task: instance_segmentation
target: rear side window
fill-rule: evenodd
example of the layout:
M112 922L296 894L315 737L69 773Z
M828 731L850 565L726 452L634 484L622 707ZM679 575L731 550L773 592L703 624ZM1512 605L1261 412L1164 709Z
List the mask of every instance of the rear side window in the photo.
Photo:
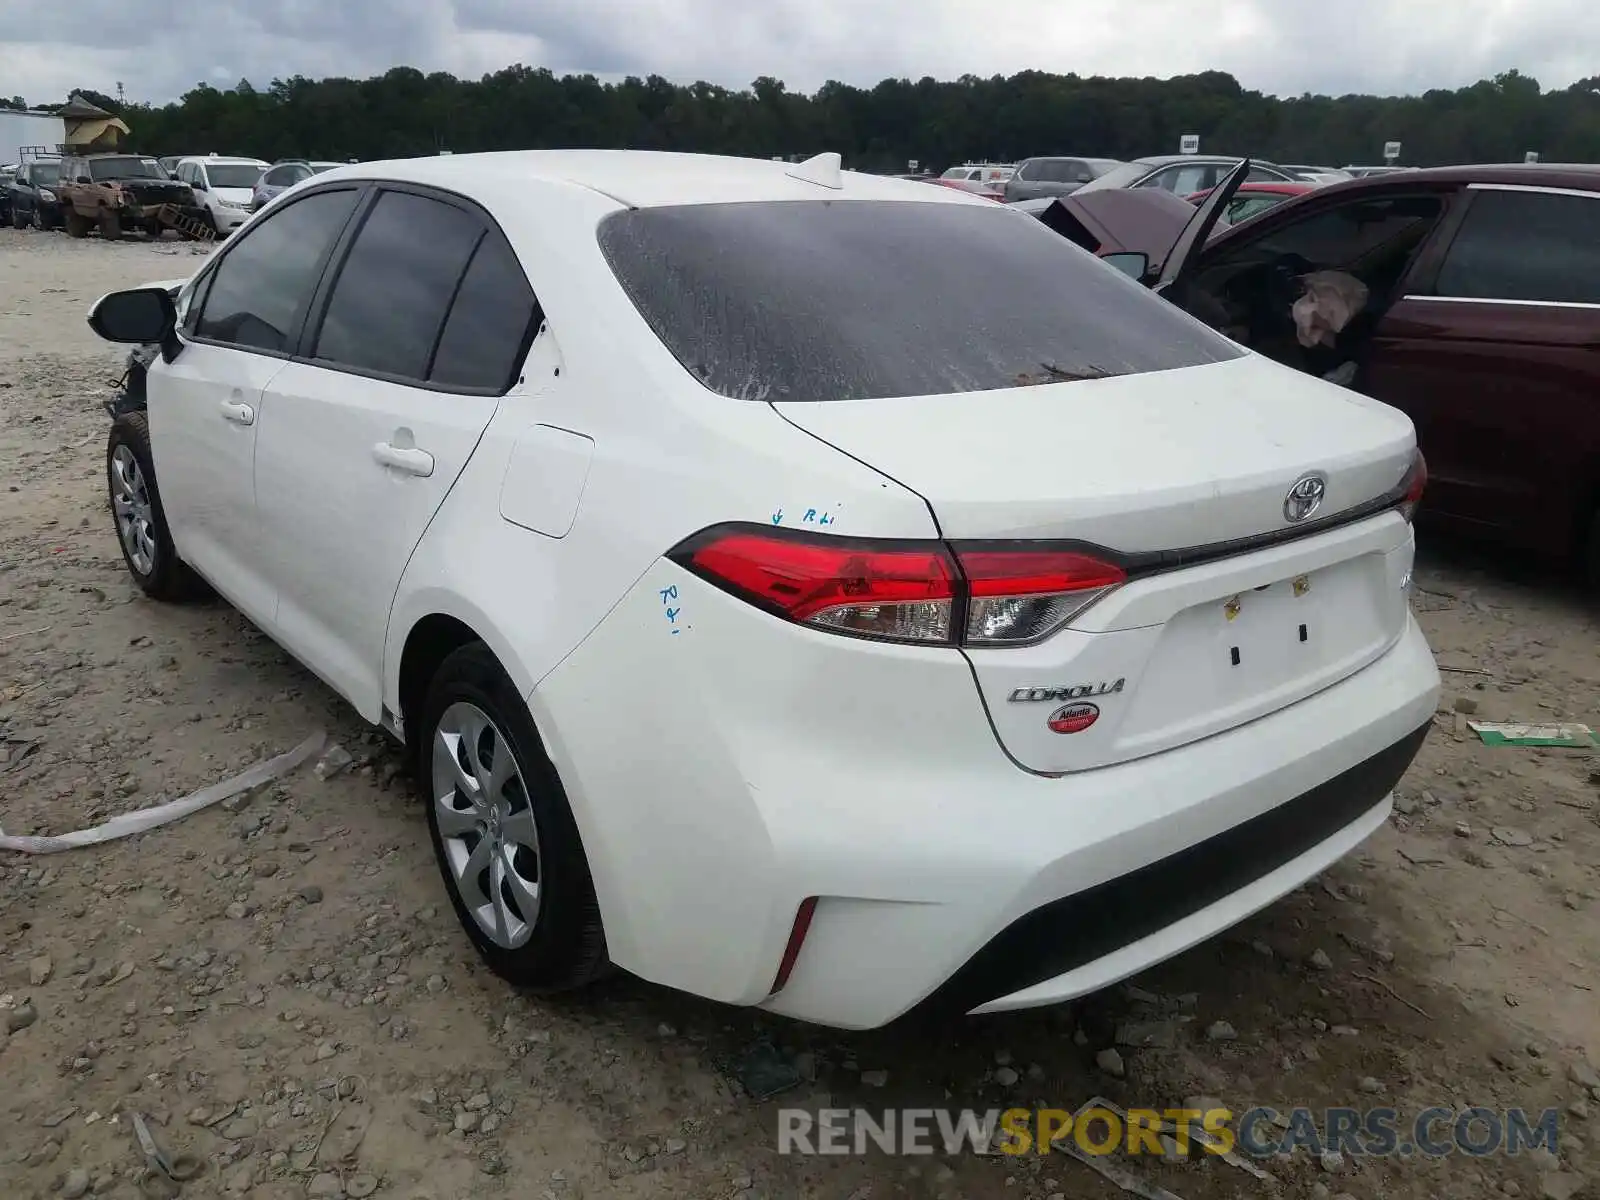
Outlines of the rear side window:
M1439 271L1436 294L1462 298L1600 304L1600 197L1563 194L1484 190L1475 193L1470 207Z
M901 201L800 201L663 207L615 213L600 225L600 246L630 298L661 341L704 386L729 397L768 401L823 401L968 392L1171 369L1237 358L1241 349L1028 216L999 207Z
M241 240L228 248L212 271L212 282L194 329L196 337L273 353L288 353L299 319L317 283L326 254L342 230L355 205L357 191L348 189L308 196L269 213L240 236Z
M484 229L482 222L464 209L424 196L390 190L382 194L360 228L333 287L312 356L318 360L358 370L423 381L448 309Z
M492 232L481 241L465 274L443 330L428 381L444 387L502 392L510 386L540 317L537 302L516 257L502 238Z

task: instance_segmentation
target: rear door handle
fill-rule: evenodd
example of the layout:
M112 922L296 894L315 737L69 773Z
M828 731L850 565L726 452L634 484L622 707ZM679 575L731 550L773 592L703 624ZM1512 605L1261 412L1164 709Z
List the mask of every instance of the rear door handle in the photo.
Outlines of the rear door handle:
M248 404L238 401L224 400L219 407L221 414L226 420L244 426L248 426L254 424L255 414L254 409Z
M408 474L420 477L430 477L436 464L432 455L422 449L397 447L387 442L374 445L372 453L375 460L383 465Z

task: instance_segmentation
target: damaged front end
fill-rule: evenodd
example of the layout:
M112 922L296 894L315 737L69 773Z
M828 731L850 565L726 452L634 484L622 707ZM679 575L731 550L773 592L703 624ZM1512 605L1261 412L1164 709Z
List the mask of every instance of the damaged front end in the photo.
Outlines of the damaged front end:
M144 411L147 406L146 381L149 366L160 353L160 345L153 344L135 347L128 355L123 374L112 384L115 390L112 397L102 400L102 406L113 421L127 413Z

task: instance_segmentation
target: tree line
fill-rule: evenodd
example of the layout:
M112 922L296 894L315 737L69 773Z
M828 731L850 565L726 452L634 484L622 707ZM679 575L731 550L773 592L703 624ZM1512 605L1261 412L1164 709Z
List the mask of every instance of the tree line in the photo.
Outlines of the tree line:
M1600 75L1551 92L1514 69L1464 88L1399 97L1362 95L1278 97L1244 89L1232 75L1215 71L1167 79L1085 77L1029 71L1006 77L965 76L954 81L887 79L868 89L831 81L810 95L790 92L780 80L764 76L742 91L701 82L681 86L656 75L613 82L516 65L472 81L402 66L370 79L292 77L259 90L244 80L227 91L202 84L166 105L125 104L87 87L79 94L123 118L133 131L131 147L147 154L218 153L345 160L529 148L618 147L773 157L836 151L855 169L901 172L913 161L930 170L970 160L1008 161L1050 153L1125 158L1177 151L1181 134L1199 134L1202 150L1333 165L1380 162L1385 141L1402 142L1402 162L1416 165L1519 160L1531 149L1547 161L1600 161Z

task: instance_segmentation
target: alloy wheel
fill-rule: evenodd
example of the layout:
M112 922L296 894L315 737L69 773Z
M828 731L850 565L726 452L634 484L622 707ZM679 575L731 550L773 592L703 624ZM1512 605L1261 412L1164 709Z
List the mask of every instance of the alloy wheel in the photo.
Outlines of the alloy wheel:
M452 882L462 903L485 936L502 949L518 949L530 939L537 921L541 902L541 865L538 832L526 784L506 736L483 710L467 701L452 703L441 716L433 735L431 796L438 833Z
M119 537L135 570L143 577L152 574L156 566L157 550L153 523L153 510L146 481L136 457L127 445L118 445L112 455L112 501Z

